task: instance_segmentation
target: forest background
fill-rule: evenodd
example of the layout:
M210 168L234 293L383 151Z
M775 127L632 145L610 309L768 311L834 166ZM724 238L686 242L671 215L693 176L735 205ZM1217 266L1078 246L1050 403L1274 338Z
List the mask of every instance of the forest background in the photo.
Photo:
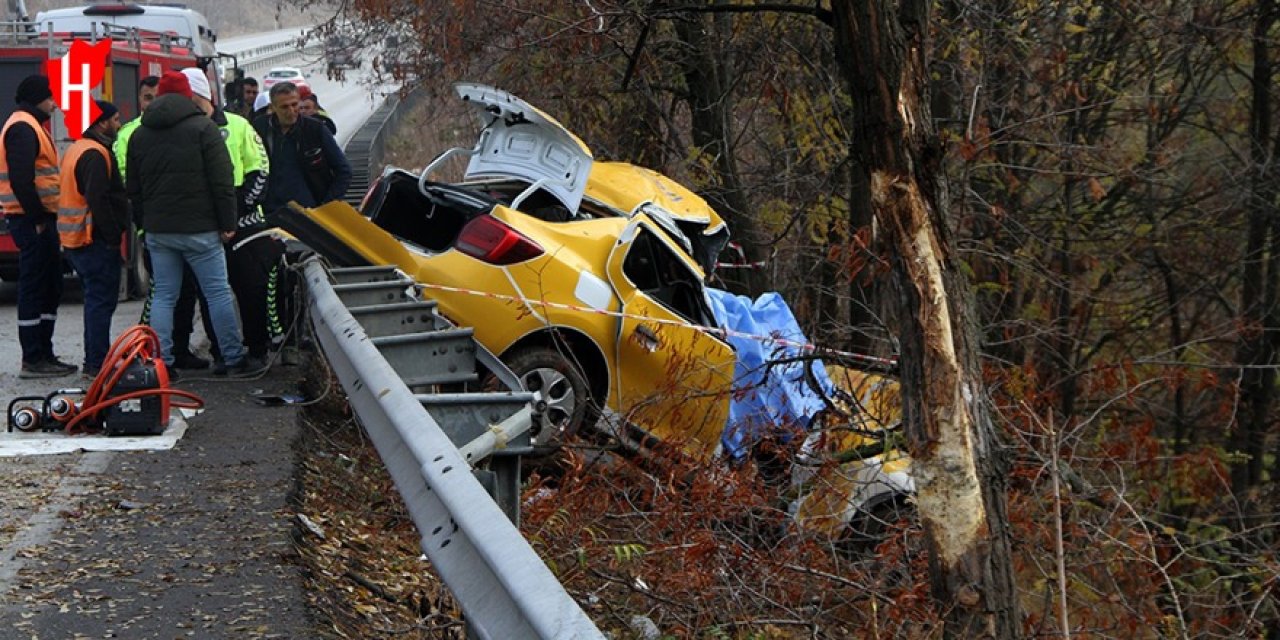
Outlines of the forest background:
M421 137L434 150L469 142L475 126L451 109L450 82L464 80L499 86L553 114L603 158L632 160L690 184L725 216L741 251L722 259L757 267L720 269L713 284L747 295L783 291L815 345L903 359L904 370L929 370L930 349L914 349L921 307L905 305L904 255L871 176L894 157L885 140L915 143L905 176L920 178L943 262L964 281L945 295L975 337L974 415L988 413L992 432L971 431L988 502L979 581L999 582L1000 554L1008 552L1018 635L1273 637L1280 625L1276 559L1280 428L1275 400L1280 349L1280 217L1277 210L1277 9L1274 0L1133 0L873 2L456 1L350 0L331 26L354 22L372 47L390 35L406 49L384 71L440 100ZM612 497L560 489L555 505L533 510L526 524L549 557L599 557L562 577L578 593L614 586L624 594L619 611L645 611L691 634L821 626L832 635L926 635L952 627L966 593L941 587L946 567L911 553L910 527L868 557L826 554L818 542L763 534L759 504L754 524L737 523L724 507L691 509L687 490L678 501L659 488L641 491L614 473ZM643 514L647 525L615 538L607 507L624 505ZM940 442L908 424L912 454L924 459ZM946 521L925 516L923 547L936 553ZM567 536L554 514L567 510L590 522ZM906 381L906 402L925 402ZM618 553L627 543L647 552Z

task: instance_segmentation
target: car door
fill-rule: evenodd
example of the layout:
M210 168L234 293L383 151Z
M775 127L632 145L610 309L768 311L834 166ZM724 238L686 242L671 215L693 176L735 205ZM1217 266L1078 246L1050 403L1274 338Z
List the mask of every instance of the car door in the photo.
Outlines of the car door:
M643 217L634 220L621 235L608 260L607 274L622 303L616 356L618 365L618 409L631 428L640 430L639 439L653 438L678 448L698 459L707 460L717 451L728 416L735 357L732 347L706 327L715 326L702 286L702 274L688 256L678 249L658 226Z

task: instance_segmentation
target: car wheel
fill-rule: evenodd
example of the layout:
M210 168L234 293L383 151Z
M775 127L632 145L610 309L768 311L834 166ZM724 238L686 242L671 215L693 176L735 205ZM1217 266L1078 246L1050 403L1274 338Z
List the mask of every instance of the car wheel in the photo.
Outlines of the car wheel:
M843 537L837 545L851 560L867 563L881 587L902 588L913 584L913 575L926 555L924 534L915 505L903 495L873 507L869 512L861 512L848 524Z
M532 440L536 449L549 449L562 445L566 437L578 433L590 414L591 399L585 376L567 354L547 347L529 347L504 357L504 361L521 382L526 390L540 392L545 406L544 419L533 427Z

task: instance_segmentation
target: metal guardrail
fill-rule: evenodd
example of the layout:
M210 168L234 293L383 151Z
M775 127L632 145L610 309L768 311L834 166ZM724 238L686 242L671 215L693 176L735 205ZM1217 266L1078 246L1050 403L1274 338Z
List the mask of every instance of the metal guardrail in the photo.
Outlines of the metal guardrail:
M319 47L318 43L312 43L304 48L299 48L299 41L303 34L304 30L285 30L279 33L278 39L248 47L242 48L234 47L220 48L220 51L237 56L237 65L247 72L270 67L280 62L298 57L305 54L318 52Z
M381 171L385 139L389 131L393 131L401 114L408 105L396 94L392 94L377 108L347 142L344 151L352 170L352 176L343 199L354 207L359 208L361 201L370 187L375 175Z
M421 547L463 609L473 637L496 639L525 638L559 639L604 637L520 534L512 505L518 504L519 455L527 446L535 394L519 391L519 382L486 350L473 341L469 329L458 329L434 313L434 303L417 299L413 280L391 267L364 267L327 270L316 257L304 264L304 275L310 296L309 309L318 340L357 417L377 449L422 536ZM496 373L512 392L465 394L415 393L410 387L423 391L477 379L476 362ZM490 470L471 473L471 464L491 453Z

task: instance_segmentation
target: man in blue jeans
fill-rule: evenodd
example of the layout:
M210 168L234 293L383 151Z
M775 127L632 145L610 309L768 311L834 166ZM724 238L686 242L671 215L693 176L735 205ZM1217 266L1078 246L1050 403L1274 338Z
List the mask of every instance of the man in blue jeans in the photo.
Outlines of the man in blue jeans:
M237 207L231 159L218 128L191 99L192 91L187 76L173 70L161 76L157 98L142 116L142 123L127 145L127 192L134 205L134 213L144 231L154 270L154 292L150 323L159 336L166 364L173 365L173 310L182 285L183 263L190 266L209 305L216 338L226 366L214 373L239 374L262 369L265 364L247 359L227 273L227 265L222 243L233 236L237 223Z
M85 356L82 370L85 378L97 377L108 350L111 339L111 320L117 305L120 283L122 259L120 246L129 221L128 203L118 169L109 149L121 126L118 110L112 103L99 100L97 104L101 114L63 156L60 171L61 179L57 225L60 241L65 253L81 280L84 300L84 330Z

